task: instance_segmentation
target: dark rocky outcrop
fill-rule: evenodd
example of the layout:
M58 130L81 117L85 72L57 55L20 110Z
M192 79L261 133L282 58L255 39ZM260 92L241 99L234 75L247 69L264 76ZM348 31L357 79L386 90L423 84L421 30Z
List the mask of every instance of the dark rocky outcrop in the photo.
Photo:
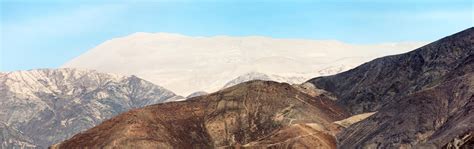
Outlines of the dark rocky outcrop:
M452 79L440 85L399 98L396 104L391 104L370 117L362 121L351 126L338 135L340 148L352 148L364 146L367 147L388 148L399 147L411 147L431 145L437 148L444 146L459 135L472 132L474 127L474 72L466 75Z
M468 134L472 134L474 127L474 32L474 27L463 31L447 37L415 50L404 54L380 58L364 64L349 71L332 76L315 78L308 81L316 87L329 92L337 98L337 102L347 107L354 114L378 111L375 114L364 120L350 126L337 135L339 148L416 148L421 147L436 148L469 145L470 139L461 139Z

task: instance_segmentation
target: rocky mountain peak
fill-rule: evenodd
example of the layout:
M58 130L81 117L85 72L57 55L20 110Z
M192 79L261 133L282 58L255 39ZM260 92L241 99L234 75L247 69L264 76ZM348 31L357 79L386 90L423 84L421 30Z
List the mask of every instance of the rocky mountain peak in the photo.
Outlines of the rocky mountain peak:
M147 105L165 102L173 99L177 97L174 93L170 91L134 76L122 76L113 74L103 73L92 70L86 70L66 68L59 69L42 69L23 71L8 72L0 77L0 121L4 122L2 142L2 148L8 148L22 145L17 142L21 142L39 147L46 147L55 142L63 140L81 131L89 128L98 124L104 120L133 108L138 108ZM37 129L39 128L49 128L47 129Z

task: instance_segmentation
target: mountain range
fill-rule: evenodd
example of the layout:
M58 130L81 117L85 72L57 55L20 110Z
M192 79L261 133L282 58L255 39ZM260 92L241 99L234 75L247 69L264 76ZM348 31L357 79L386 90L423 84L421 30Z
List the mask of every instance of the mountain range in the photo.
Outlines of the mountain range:
M323 41L269 38L265 37L230 37L226 36L204 37L192 37L181 35L159 33L155 34L139 33L108 41L69 62L63 66L74 68L40 69L0 73L0 148L117 148L474 148L474 119L473 115L474 103L474 27L465 30L418 48L421 43L409 43L366 45L355 45L334 41ZM174 89L186 98L173 93Z
M474 28L470 28L406 53L378 58L347 71L334 75L313 78L302 84L291 84L268 81L250 81L231 86L210 94L193 97L183 101L158 104L128 111L106 121L63 142L53 145L52 148L75 148L79 147L102 148L255 148L472 148L474 143L473 135L474 125L473 113L474 89Z
M131 109L164 102L176 100L182 98L170 91L134 76L122 76L113 74L101 73L90 70L83 70L64 68L62 69L43 69L5 73L0 75L0 128L1 132L0 136L1 148L45 148L57 142L68 138L75 134L99 124L104 120Z

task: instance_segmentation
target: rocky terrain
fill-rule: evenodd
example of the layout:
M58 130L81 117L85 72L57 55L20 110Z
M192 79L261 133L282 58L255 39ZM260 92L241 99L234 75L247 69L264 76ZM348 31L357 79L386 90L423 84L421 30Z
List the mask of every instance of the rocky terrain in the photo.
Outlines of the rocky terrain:
M249 81L256 78L260 80L271 80L268 74L252 73L238 77L229 82L227 87L217 92L192 97L185 101L159 104L129 111L104 122L63 142L53 145L52 148L75 148L79 147L102 148L275 148L473 148L474 112L474 27L447 37L407 53L379 58L345 72L330 76L314 78L300 85L263 81Z
M0 123L0 134L1 132L0 140L2 143L0 147L3 148L37 148L38 146L34 144L32 144L33 141L28 137L23 135L20 131L10 127L3 123Z
M467 134L472 135L474 127L474 87L474 72L455 78L451 79L435 87L408 95L396 100L396 104L391 104L370 117L362 121L351 126L338 135L340 148L354 148L363 146L368 147L386 148L403 147L416 148L416 147L439 148L445 146L452 140L459 136ZM459 142L459 144L463 144L467 142Z
M339 148L360 148L364 147L373 148L416 148L421 147L434 148L462 146L466 148L473 148L472 136L474 128L473 110L474 106L474 28L470 28L432 43L410 52L403 54L379 58L348 71L332 76L315 78L309 81L315 88L329 92L337 98L337 102L346 107L354 114L378 111L366 119L352 125L337 135Z
M135 108L139 108L148 105L165 102L179 98L172 92L134 76L122 76L111 74L101 73L89 70L65 69L37 69L39 70L19 71L0 74L0 140L1 144L0 148L46 148L52 144L66 139L79 132L92 127L118 114Z
M273 147L280 148L305 147L336 148L336 141L334 136L342 127L332 122L346 118L350 115L332 100L322 95L313 97L300 91L289 84L265 81L250 81L233 86L211 94L192 98L185 101L164 103L133 110L119 115L93 128L79 134L59 144L52 146L52 148L75 148L79 147L100 148L206 148L231 147Z
M432 43L410 52L403 54L384 57L376 59L350 70L336 75L325 77L318 77L307 81L313 84L318 88L323 89L332 93L338 97L338 102L348 107L353 114L357 114L376 111L394 99L406 95L435 86L442 82L444 76L451 72L465 63L465 60L474 54L473 38L474 30L471 28L464 31Z

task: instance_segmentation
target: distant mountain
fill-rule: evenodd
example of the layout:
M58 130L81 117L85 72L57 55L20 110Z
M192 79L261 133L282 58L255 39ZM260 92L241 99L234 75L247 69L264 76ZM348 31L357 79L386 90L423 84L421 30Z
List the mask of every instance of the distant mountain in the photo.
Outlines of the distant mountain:
M43 69L24 71L18 71L0 74L0 133L1 148L35 148L45 148L56 142L66 139L79 132L92 127L122 112L135 108L139 108L147 105L165 102L179 97L170 91L134 76L121 76L112 74L100 73L95 71L71 69L63 68L65 69Z
M214 92L225 86L228 81L248 73L255 72L287 78L302 78L300 82L294 83L301 83L315 76L330 75L347 70L377 57L393 54L398 54L419 47L425 43L387 43L367 45L356 45L343 43L338 41L322 40L277 39L257 36L241 37L218 36L210 37L193 37L176 34L162 33L136 33L128 36L109 40L66 63L62 67L71 68L83 68L125 75L135 75L160 85L181 95L188 95L196 91Z
M262 81L250 81L233 86L211 94L192 98L185 101L164 103L133 110L119 115L95 127L77 135L59 144L52 146L52 148L151 148L204 148L233 147L254 147L295 148L307 146L318 148L335 148L336 142L334 136L342 127L332 122L343 119L349 116L347 112L325 96L310 96L285 83Z
M347 107L354 115L369 112L377 112L368 118L350 126L338 135L339 148L360 148L364 147L373 148L416 148L420 147L433 148L464 146L468 148L474 147L473 132L474 126L474 28L470 28L432 43L410 52L403 54L379 58L348 71L332 76L314 78L308 81L317 88L329 92L337 98L337 102Z
M284 77L276 75L269 75L262 73L255 72L251 72L240 76L226 83L223 88L227 88L244 82L255 80L272 81L281 82L285 82L291 84L296 84L304 81L306 79L302 77Z
M255 72L251 72L243 75L239 76L236 78L226 83L223 88L225 88L233 86L241 83L250 81L254 80L271 81L272 79L268 75L261 73Z
M209 94L208 93L203 91L199 91L195 92L187 96L186 95L186 99L195 97L205 95Z

